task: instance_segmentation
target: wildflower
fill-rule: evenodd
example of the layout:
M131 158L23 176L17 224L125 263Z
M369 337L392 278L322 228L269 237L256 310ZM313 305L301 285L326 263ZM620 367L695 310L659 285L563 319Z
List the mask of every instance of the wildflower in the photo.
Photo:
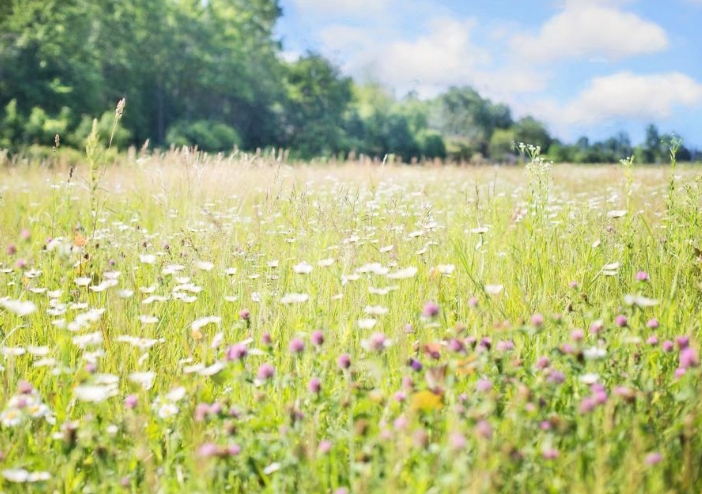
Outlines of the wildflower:
M556 384L560 384L564 382L565 380L565 376L562 372L554 370L549 373L547 380L551 383Z
M308 383L308 391L311 393L315 394L319 394L321 390L321 381L318 377L313 377Z
M542 326L544 322L544 318L542 314L538 313L536 313L531 316L531 323L533 326L538 328Z
M157 413L158 417L165 420L173 417L178 414L179 410L178 406L173 403L163 402L158 408Z
M581 402L579 407L579 411L582 415L590 412L594 410L597 404L596 400L593 397L589 396L584 398Z
M589 329L591 334L596 335L600 334L604 329L604 323L600 320L596 320L598 321L595 321L591 324Z
M467 301L469 307L473 308L477 307L478 303L478 299L477 298L473 296L468 299L468 303Z
M502 352L510 351L514 349L514 343L510 340L502 340L497 343L496 347L497 351Z
M465 436L459 432L452 432L449 437L449 443L452 449L457 451L461 450L465 448L467 444L467 440Z
M647 455L645 459L645 463L650 466L656 465L657 464L661 462L663 458L661 454L658 452L652 452Z
M311 338L310 338L314 346L321 346L324 342L324 333L320 330L316 330L311 334Z
M544 459L550 460L558 458L559 454L558 450L551 448L547 448L542 451L542 455Z
M581 329L574 329L571 333L571 339L574 341L579 342L583 340L584 338L584 331Z
M303 340L299 338L294 338L290 341L289 346L289 351L294 354L299 354L303 352L305 348L305 344Z
M393 421L393 426L395 430L402 430L406 428L408 424L408 422L407 418L403 415L402 415L397 418Z
M259 380L263 381L268 380L273 378L275 374L275 367L268 363L263 363L259 368L257 372L257 376Z
M676 379L680 379L681 378L687 373L687 369L681 367L676 369L674 375Z
M577 289L578 287L579 286L577 281L573 281L569 282L569 288L573 289Z
M677 337L676 337L675 341L679 349L682 350L688 347L689 345L689 337L685 336L679 336Z
M647 328L652 329L658 329L659 325L660 325L658 319L654 317L648 321L647 320L646 326Z
M669 340L665 340L662 344L662 349L663 351L668 353L673 351L674 347L674 346L673 342Z
M7 246L6 252L8 256L13 256L16 254L17 250L15 245L13 244L11 244Z
M208 458L220 455L220 448L215 444L210 442L204 444L199 447L197 452L197 456L203 458Z
M615 325L621 328L626 327L628 323L626 316L620 314L615 317Z
M111 397L117 395L118 391L116 384L108 384L104 385L81 385L74 388L74 396L80 401L95 403L99 403L106 400Z
M643 271L638 271L636 274L636 280L640 282L645 282L649 281L649 276L647 272Z
M418 360L414 358L410 358L409 362L409 366L416 372L420 372L421 371L423 367L422 363Z
M484 393L489 392L492 388L492 384L490 380L486 379L479 379L476 385L476 389L478 392L482 392Z
M386 348L390 345L390 341L387 339L385 334L379 332L377 333L373 333L368 340L365 340L361 342L363 348L369 351L380 352Z
M302 293L289 293L282 297L281 303L286 304L300 304L305 302L309 300L309 295Z
M658 337L655 335L653 335L648 338L647 337L646 343L652 346L654 346L658 344Z
M493 435L493 431L491 426L488 422L484 420L480 420L475 427L475 431L478 436L484 439L491 439Z
M448 346L451 351L458 353L465 351L465 344L459 339L454 338L449 341Z
M433 318L438 316L440 310L439 305L432 301L426 303L424 307L422 312L422 316L426 318Z
M235 361L240 360L244 358L248 355L248 348L245 344L241 343L237 343L237 344L229 346L226 351L225 356L226 360L231 361Z
M681 350L679 356L680 368L687 369L693 367L698 367L700 364L700 360L697 351L687 345L686 347Z
M398 402L404 402L406 399L407 395L403 391L399 391L394 394L394 400Z
M270 333L268 332L264 332L261 337L262 343L263 345L268 346L272 346L272 337Z
M351 365L351 357L348 353L344 353L340 355L339 354L339 358L336 361L336 365L338 365L340 369L347 369L352 366Z
M320 454L326 454L330 451L332 447L332 443L330 441L326 440L322 440L319 444L317 449Z
M138 404L138 399L136 395L131 394L126 397L124 401L124 405L126 409L135 409Z
M247 309L242 309L239 313L239 318L245 321L249 321L250 319L250 311Z
M543 356L539 358L535 364L535 367L540 370L542 370L548 368L550 364L550 360L547 356Z

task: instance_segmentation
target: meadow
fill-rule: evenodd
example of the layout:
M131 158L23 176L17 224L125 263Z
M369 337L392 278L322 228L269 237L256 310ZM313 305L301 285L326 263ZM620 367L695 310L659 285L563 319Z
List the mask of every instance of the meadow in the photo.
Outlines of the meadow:
M184 150L165 153L134 152L103 168L81 164L74 169L20 163L0 169L0 487L6 492L101 492L528 493L628 493L699 492L702 488L702 409L699 356L702 250L699 169L671 166L551 166L535 156L525 167L475 167L338 164L289 166L273 157L206 155Z

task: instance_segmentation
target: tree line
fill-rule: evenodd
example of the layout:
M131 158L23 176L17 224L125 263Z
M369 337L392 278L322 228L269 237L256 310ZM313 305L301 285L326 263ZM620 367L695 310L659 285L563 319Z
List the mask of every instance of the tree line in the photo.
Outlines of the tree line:
M570 145L552 137L543 123L529 116L515 119L508 106L488 100L471 87L454 87L431 99L421 99L414 93L399 98L378 83L358 84L319 54L309 53L292 62L284 60L281 42L275 38L274 27L282 12L277 0L106 0L7 0L0 2L0 148L16 151L32 146L51 146L57 133L63 144L81 149L97 114L99 131L105 139L112 129L115 102L126 97L128 108L113 139L114 145L192 146L214 152L234 149L287 148L297 158L395 155L407 162L434 158L479 162L507 162L515 160L514 142L523 142L540 146L543 153L559 162L591 163L615 161L634 154L638 163L666 161L668 135L660 135L655 125L648 126L645 141L635 147L624 132L598 143L584 137ZM697 152L681 146L678 160L695 160Z

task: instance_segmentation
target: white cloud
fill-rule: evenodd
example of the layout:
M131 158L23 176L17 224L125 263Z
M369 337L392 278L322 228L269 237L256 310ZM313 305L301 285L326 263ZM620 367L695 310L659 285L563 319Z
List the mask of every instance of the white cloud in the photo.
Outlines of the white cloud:
M319 38L327 54L343 54L346 61L343 67L344 71L360 79L370 79L395 88L401 94L412 89L424 96L433 96L449 86L472 85L487 96L501 100L508 99L512 94L540 90L545 87L547 75L527 66L494 69L490 67L494 54L473 42L477 21L471 18L460 20L442 17L433 17L427 21L425 28L412 38L405 38L408 32L397 33L392 29L385 29L381 26L356 27L343 24L332 25L320 31Z
M664 30L656 24L641 18L635 14L619 10L610 6L612 2L601 0L570 0L565 3L564 10L547 20L536 37L523 34L514 36L511 40L512 47L516 54L531 61L549 62L566 59L600 59L619 60L630 56L658 52L668 47L668 39Z
M628 72L620 72L615 74L593 79L587 88L582 91L571 101L565 105L557 105L552 101L540 102L529 109L548 122L562 128L572 125L585 125L624 120L631 120L644 122L669 118L677 106L692 107L702 104L702 85L686 75L678 72L647 75L639 75Z

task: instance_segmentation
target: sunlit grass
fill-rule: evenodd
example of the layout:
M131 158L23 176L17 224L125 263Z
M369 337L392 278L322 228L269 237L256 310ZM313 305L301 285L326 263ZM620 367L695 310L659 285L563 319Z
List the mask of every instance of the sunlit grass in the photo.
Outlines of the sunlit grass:
M175 152L134 155L101 173L98 188L88 167L78 167L69 182L67 170L21 167L2 170L0 220L0 332L3 389L0 443L4 489L28 482L46 492L391 492L695 492L702 487L697 343L700 327L699 180L696 169L671 169L635 167L630 180L624 167L558 167L537 172L511 167L451 168L341 165L292 167L258 157L217 157ZM667 199L669 183L676 183L675 202Z

